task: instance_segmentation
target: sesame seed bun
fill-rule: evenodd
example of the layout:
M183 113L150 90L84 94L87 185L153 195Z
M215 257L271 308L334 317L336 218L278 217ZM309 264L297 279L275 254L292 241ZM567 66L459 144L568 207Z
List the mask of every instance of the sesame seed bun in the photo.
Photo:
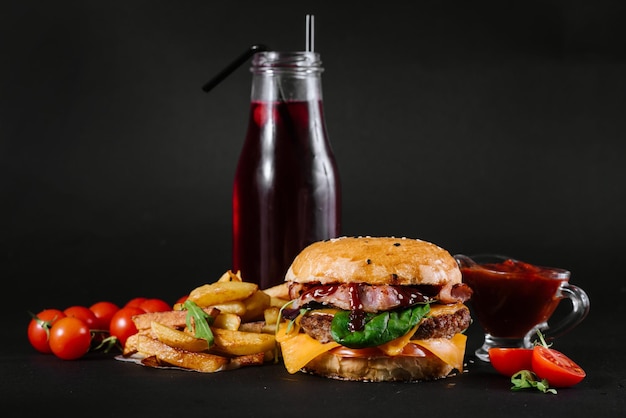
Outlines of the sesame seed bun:
M304 249L294 260L286 274L285 280L300 283L365 283L373 285L453 285L462 282L461 273L455 260L448 251L432 243L418 239L387 237L342 237L323 241L315 242Z

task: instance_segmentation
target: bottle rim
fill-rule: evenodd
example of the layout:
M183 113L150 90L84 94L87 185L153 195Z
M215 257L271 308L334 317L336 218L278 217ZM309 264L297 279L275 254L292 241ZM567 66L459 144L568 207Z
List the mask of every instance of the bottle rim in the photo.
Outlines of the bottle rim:
M323 72L323 68L319 53L307 51L293 51L289 52L279 51L262 51L255 54L252 60L252 64L250 71L254 73L281 72L294 72L298 73L303 72L308 73Z

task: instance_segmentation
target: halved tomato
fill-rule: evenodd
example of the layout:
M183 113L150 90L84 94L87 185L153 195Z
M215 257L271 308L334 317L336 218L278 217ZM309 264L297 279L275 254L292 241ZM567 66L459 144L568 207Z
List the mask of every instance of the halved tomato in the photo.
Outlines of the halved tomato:
M371 358L382 357L389 357L382 350L377 347L361 348L351 348L340 346L331 350L330 353L342 356L343 357L367 357ZM426 350L414 343L408 343L403 348L399 355L407 357L425 357L428 355Z
M401 355L405 356L416 357L425 357L430 353L422 347L416 344L412 343L408 343L403 349Z
M338 355L344 357L368 357L372 358L379 357L385 357L386 355L379 349L375 347L363 348L349 348L344 346L340 346L330 350L330 353Z
M490 362L494 369L505 376L510 377L522 370L532 370L532 364L533 348L491 348L489 351Z
M537 376L542 379L546 379L551 387L559 387L561 388L573 386L583 380L586 375L585 371L571 359L559 351L540 345L536 345L532 351L532 369Z

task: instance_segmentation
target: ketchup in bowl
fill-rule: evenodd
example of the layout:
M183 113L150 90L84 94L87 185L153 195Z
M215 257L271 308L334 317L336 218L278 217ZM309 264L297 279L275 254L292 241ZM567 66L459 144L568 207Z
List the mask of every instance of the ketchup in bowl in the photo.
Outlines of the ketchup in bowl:
M457 257L464 280L473 290L471 304L478 321L485 331L492 336L502 338L522 338L535 327L548 321L562 298L560 291L561 285L569 280L570 274L568 270L538 266L509 258L491 259L461 256L468 260Z

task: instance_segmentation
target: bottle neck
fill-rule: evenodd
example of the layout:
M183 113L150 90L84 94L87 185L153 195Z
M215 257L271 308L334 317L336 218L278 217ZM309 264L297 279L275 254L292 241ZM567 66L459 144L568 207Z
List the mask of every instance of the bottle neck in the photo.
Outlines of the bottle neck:
M284 101L322 101L321 74L323 70L319 54L312 52L279 52L272 51L256 53L250 69L253 75L251 97L251 101L263 101L267 102Z

